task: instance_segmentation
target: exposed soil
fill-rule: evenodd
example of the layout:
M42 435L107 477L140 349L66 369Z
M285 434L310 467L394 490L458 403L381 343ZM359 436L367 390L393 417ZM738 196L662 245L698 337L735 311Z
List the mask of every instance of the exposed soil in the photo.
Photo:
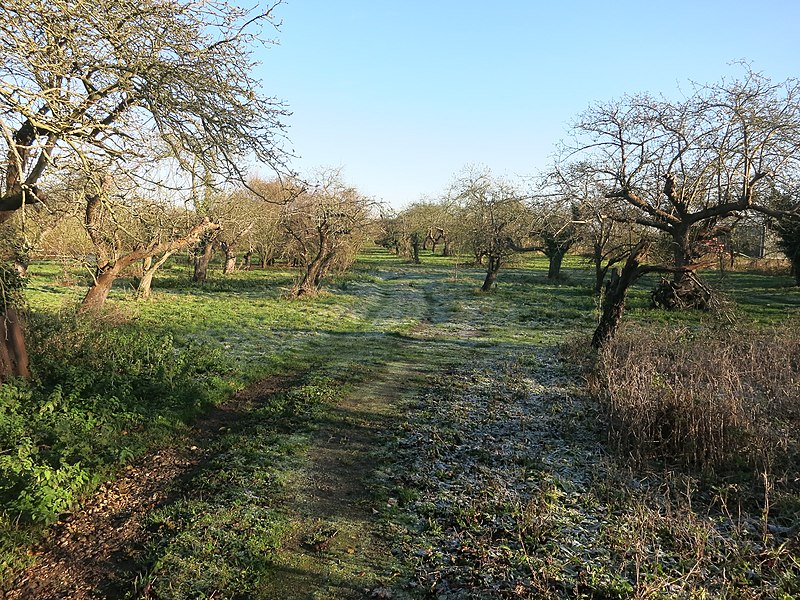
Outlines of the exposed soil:
M167 502L180 493L182 481L202 465L207 458L205 449L224 431L236 427L244 414L261 400L292 385L293 379L286 377L271 377L244 390L196 422L190 431L173 445L150 453L125 468L116 479L101 485L94 497L78 511L66 517L53 528L50 534L34 551L37 563L22 573L0 597L5 600L20 599L54 599L115 598L129 592L142 567L140 556L148 535L145 525L145 516L155 508Z

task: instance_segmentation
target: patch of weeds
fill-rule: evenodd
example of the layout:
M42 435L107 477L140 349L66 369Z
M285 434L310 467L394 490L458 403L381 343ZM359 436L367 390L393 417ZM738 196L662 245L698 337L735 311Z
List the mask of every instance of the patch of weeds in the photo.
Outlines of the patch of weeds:
M28 383L8 382L0 386L0 544L3 548L3 564L11 563L17 539L34 539L63 513L70 511L105 478L155 444L163 442L220 397L230 393L226 363L210 344L178 348L169 336L140 331L118 316L89 323L67 315L45 318L35 313L30 319L29 348L36 379Z
M800 350L800 333L792 327L775 330L736 329L706 326L698 329L626 328L602 353L596 367L595 393L607 412L614 444L638 460L659 460L725 475L747 469L756 474L766 471L786 473L786 480L796 480L800 469L795 458L800 447L796 433L800 424L800 372L796 358Z
M279 546L287 525L285 519L278 511L244 500L223 507L207 502L187 501L152 517L150 527L157 531L175 531L153 565L149 574L142 578L143 584L138 597L159 599L212 598L219 596L256 599L267 598L260 593L264 583L271 575L271 557Z

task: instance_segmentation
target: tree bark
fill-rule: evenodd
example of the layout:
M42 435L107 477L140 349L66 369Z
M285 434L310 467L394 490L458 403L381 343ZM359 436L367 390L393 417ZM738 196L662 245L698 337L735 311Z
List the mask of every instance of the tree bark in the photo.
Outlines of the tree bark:
M649 247L648 243L640 242L632 251L621 272L616 268L612 269L612 275L606 286L606 290L602 305L602 313L600 321L594 333L591 345L596 349L601 349L613 339L619 327L624 311L627 292L630 286L647 271L639 266Z
M412 261L413 259L414 264L420 264L420 259L419 255L420 249L419 236L416 232L411 235Z
M487 272L486 276L481 289L482 292L486 292L490 291L492 286L495 282L501 265L501 256L489 256Z
M223 251L224 255L224 259L223 274L230 274L234 272L236 266L237 258L232 245L222 241L220 245Z
M117 261L113 266L100 272L95 278L95 281L88 291L84 298L78 311L79 315L96 310L103 306L107 298L115 280L125 265L126 267L129 261Z
M548 279L558 279L560 276L560 271L563 260L565 253L559 249L552 252L549 256Z
M0 345L0 382L4 382L13 377L30 378L28 353L26 349L22 318L16 308L9 306L5 310L5 314L0 315L0 334L2 338Z
M686 272L682 269L692 263L692 251L688 229L687 227L675 227L672 234L674 247L673 250L673 265L676 269L673 279L676 284L681 284L685 276Z
M22 174L20 170L25 163L29 149L35 139L36 131L30 120L26 120L16 133L8 153L5 177L5 192L0 198L0 223L10 220L23 204L39 201L39 190L35 185L26 190L22 185ZM12 377L21 377L26 379L30 378L29 363L22 320L20 311L12 304L13 300L4 296L0 319L0 384ZM15 269L20 276L24 276L27 270L27 262L23 263L15 261Z
M149 299L151 295L152 283L155 272L155 269L148 269L144 271L142 276L138 283L136 295L137 298L143 300Z
M299 297L305 295L314 295L318 290L318 283L321 279L320 273L322 266L322 260L316 256L307 266L306 271L300 281L295 287L294 296Z
M319 233L319 244L318 249L312 260L307 263L305 272L301 280L294 288L294 294L296 298L305 295L312 295L318 292L322 280L327 273L329 269L335 254L329 232L324 229L320 229Z
M152 281L155 273L178 249L165 252L157 261L153 261L151 256L144 259L143 274L137 287L137 297L141 299L148 299L151 294Z
M209 239L203 241L199 252L195 255L194 270L192 281L199 283L204 283L207 279L208 266L213 256L214 247L214 243L213 239Z

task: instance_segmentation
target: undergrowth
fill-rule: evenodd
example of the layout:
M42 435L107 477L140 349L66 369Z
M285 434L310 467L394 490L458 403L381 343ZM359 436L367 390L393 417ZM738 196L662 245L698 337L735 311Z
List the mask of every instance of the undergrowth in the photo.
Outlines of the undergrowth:
M232 392L225 379L230 366L219 348L206 343L177 348L170 336L141 330L120 314L101 316L89 322L66 313L58 316L31 314L29 320L29 348L34 376L30 382L13 381L0 385L0 575L21 560L18 549L21 540L34 540L45 527L70 510L116 469L135 458L156 441L162 443L211 404Z
M800 448L800 331L795 327L770 328L732 327L728 325L696 328L628 327L601 353L593 382L594 391L607 410L613 443L638 460L654 459L706 471L721 473L745 469L754 474L784 472L795 478L800 471L797 459Z

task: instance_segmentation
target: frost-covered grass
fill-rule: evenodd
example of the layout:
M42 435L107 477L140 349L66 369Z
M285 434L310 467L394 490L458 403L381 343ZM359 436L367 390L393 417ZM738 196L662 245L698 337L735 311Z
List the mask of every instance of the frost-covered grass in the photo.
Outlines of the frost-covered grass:
M763 507L748 512L725 485L710 488L692 474L629 469L605 449L603 423L598 408L550 350L540 349L533 358L484 354L473 358L472 365L453 370L413 402L379 473L388 505L386 512L401 558L415 567L405 590L415 597L468 598L795 598L800 591L797 538L784 519L791 511L776 514Z

